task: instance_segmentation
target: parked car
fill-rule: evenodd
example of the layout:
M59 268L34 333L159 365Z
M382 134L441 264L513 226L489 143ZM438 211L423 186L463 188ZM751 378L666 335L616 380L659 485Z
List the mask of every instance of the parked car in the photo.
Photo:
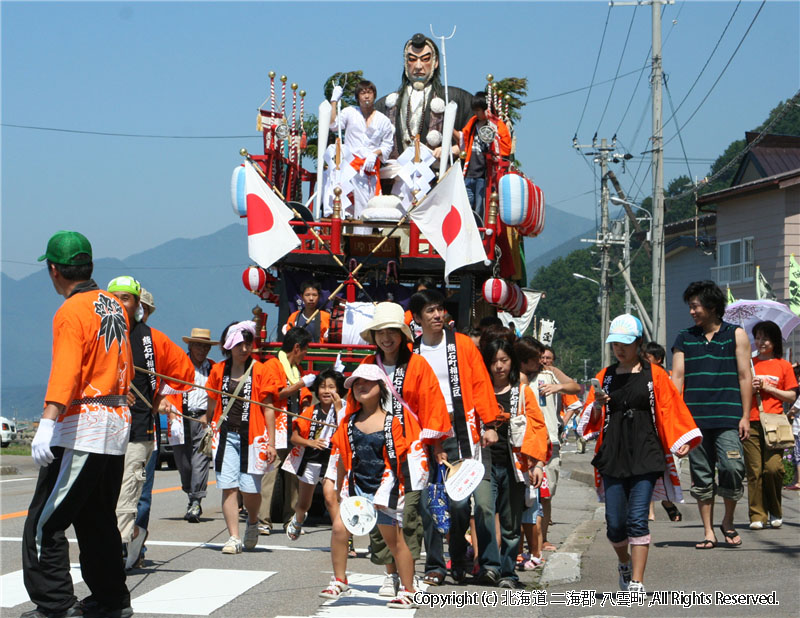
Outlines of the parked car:
M160 420L160 432L158 445L159 451L156 468L160 469L165 461L170 470L176 469L173 450L173 446L169 444L167 433L168 423L166 414L159 414L158 416Z
M0 435L0 446L4 448L8 447L11 441L17 440L17 434L15 422L4 417L0 417L1 428Z

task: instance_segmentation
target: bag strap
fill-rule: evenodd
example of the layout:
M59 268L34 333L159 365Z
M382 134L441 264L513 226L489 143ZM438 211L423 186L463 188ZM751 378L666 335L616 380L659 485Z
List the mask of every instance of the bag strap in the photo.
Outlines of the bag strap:
M755 391L755 395L758 407L760 414L765 414L764 410L761 396L759 391ZM750 363L753 377L756 377L756 374L753 361L751 356Z
M233 393L234 397L231 397L219 420L218 427L221 427L241 390L247 380L252 368L256 362L251 360L251 362L241 377Z

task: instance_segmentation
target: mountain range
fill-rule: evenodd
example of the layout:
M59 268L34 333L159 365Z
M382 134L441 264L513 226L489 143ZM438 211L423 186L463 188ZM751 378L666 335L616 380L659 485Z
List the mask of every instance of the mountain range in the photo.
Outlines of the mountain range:
M123 274L135 276L154 297L156 309L147 324L162 331L183 347L181 337L187 335L193 327L211 328L212 337L218 337L229 322L252 318L252 308L259 303L268 313L268 332L274 332L277 308L259 301L244 289L240 275L250 262L247 253L246 230L242 223L234 223L212 234L192 239L179 238L122 259L101 258L95 261L94 278L102 288L113 278ZM2 340L1 391L3 415L30 418L39 414L50 368L52 337L52 316L64 300L55 293L46 271L42 270L18 280L0 273L0 336ZM535 269L574 249L576 238L573 231L593 228L593 222L551 207L547 212L546 228L538 238L526 240L526 259L531 277ZM220 360L219 349L214 349L211 357Z

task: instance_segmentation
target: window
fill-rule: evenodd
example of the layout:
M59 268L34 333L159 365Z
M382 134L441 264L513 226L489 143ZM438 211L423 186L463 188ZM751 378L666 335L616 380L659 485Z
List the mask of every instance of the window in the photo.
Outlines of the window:
M753 236L737 240L717 243L717 266L713 268L716 281L720 285L753 281L754 276Z

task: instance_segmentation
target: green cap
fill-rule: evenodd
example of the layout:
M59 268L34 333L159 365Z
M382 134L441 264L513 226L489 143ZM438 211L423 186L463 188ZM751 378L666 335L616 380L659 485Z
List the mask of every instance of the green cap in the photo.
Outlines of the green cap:
M91 245L87 238L78 232L72 231L59 231L50 238L47 245L46 253L38 258L38 262L46 259L53 263L65 265L78 265L87 264L92 261L92 250ZM74 259L81 254L88 254L89 258L78 260Z
M139 297L141 294L141 287L139 282L131 276L119 276L110 281L106 289L110 292L127 292Z

